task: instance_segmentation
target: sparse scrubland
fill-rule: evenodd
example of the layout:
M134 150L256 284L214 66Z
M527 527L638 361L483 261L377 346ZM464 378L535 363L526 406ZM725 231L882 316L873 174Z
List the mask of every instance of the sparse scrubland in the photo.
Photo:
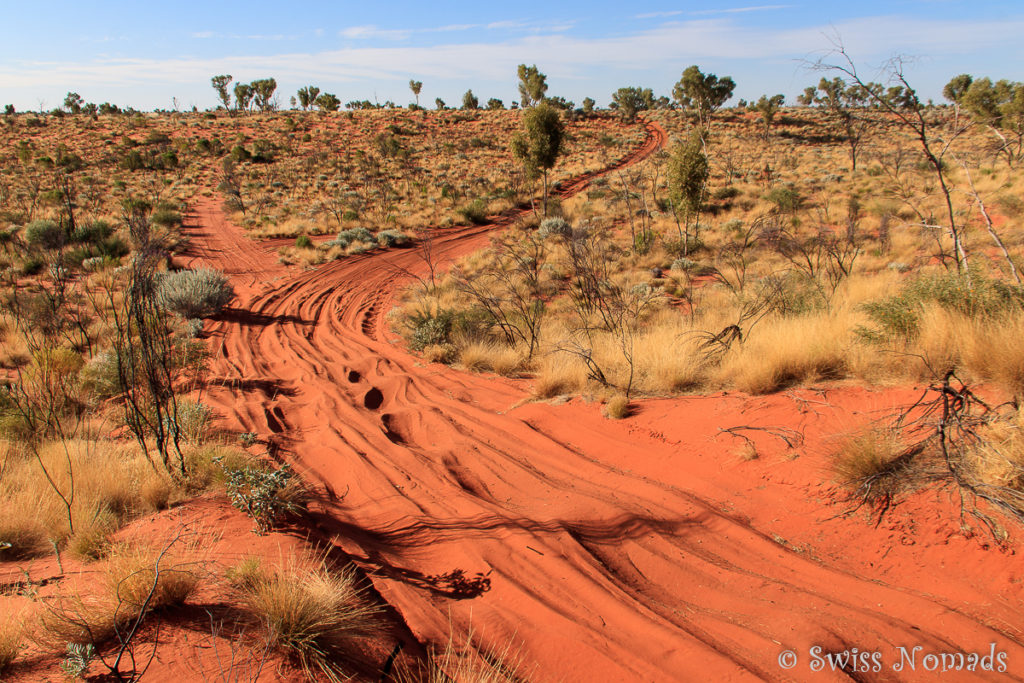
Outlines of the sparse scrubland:
M136 681L173 610L204 605L214 639L230 648L229 681L237 649L258 673L267 659L311 679L391 675L397 680L525 680L532 676L514 649L484 647L462 632L399 656L406 637L370 577L395 577L438 594L490 590L490 571L469 582L462 567L435 576L386 562L376 549L353 565L337 551L219 557L219 530L168 522L156 533L138 532L206 500L234 507L256 536L309 538L326 530L306 512L340 509L346 494L302 479L282 458L286 420L269 407L284 390L262 378L211 379L210 325L308 325L302 316L253 315L237 306L236 287L257 288L209 267L182 267L201 237L187 225L196 200L216 196L229 220L276 251L277 267L312 266L377 250L400 249L418 260L390 273L406 280L387 321L424 360L521 380L536 400L578 395L603 401L603 415L627 427L649 397L739 394L763 396L800 387L917 387L922 398L898 415L884 415L833 444L832 473L853 504L885 512L900 495L939 484L967 494L964 505L1002 542L1012 533L1006 517L1024 521L1024 345L1024 291L1018 265L1024 245L1020 85L958 77L947 88L951 105L923 104L896 70L892 88L860 83L852 70L836 69L789 108L779 94L724 110L734 82L688 68L668 99L645 88L621 88L608 111L547 96L543 73L520 67L522 112L465 93L462 110L419 108L420 82L409 82L418 103L406 109L355 102L342 114L336 97L309 85L298 92L303 111L273 111L273 78L237 86L232 106L226 75L212 79L224 107L208 112L151 114L91 108L71 96L59 114L5 114L0 129L0 566L7 570L0 601L0 671L36 673L56 662L68 677L104 674ZM207 400L217 380L221 391L248 383L264 394L263 412L270 435L226 430ZM372 435L402 448L408 431L430 425L385 412ZM490 246L452 261L442 257L441 240L490 230ZM474 499L493 497L446 454L443 466ZM607 566L586 534L559 520L559 528ZM359 385L368 412L382 408L384 392ZM348 384L365 380L346 353ZM371 312L355 324L372 329ZM507 527L531 527L517 516Z

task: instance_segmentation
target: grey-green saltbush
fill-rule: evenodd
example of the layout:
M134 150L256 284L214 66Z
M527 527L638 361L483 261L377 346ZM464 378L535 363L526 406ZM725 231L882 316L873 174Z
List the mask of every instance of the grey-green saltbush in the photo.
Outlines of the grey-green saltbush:
M200 318L212 316L219 312L234 296L233 289L224 274L218 271L203 268L195 270L181 270L164 275L158 283L156 293L157 301L161 306L186 318Z
M565 237L571 234L571 227L567 221L560 217L551 217L542 221L537 232L538 238L545 239L556 237Z
M336 239L332 241L332 246L347 247L354 242L375 243L374 235L366 227L360 227L340 231Z
M379 244L385 247L399 246L408 242L410 238L406 234L398 230L390 229L386 229L377 233L376 237Z

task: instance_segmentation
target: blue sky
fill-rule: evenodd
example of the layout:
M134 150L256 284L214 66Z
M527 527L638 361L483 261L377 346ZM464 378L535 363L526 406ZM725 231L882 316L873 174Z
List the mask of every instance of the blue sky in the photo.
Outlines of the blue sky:
M691 64L737 81L736 98L783 93L789 101L820 77L801 65L830 49L830 36L838 35L866 75L894 53L914 56L906 75L924 97L940 98L942 84L958 72L1024 80L1024 5L1011 1L901 0L843 3L761 0L729 2L681 2L523 1L503 4L444 2L230 2L183 0L167 3L52 1L44 3L6 3L0 35L0 104L13 103L20 110L58 107L68 90L77 92L87 101L108 101L141 109L170 108L175 97L181 107L209 108L216 104L209 77L224 72L244 81L270 76L277 78L282 105L302 85L313 84L338 95L343 102L356 99L411 101L409 78L423 81L422 103L432 105L436 96L456 105L468 87L483 101L494 96L509 102L517 98L515 68L518 63L536 64L548 76L549 92L578 102L589 95L605 106L616 88L626 85L650 86L658 94L669 94L681 71Z

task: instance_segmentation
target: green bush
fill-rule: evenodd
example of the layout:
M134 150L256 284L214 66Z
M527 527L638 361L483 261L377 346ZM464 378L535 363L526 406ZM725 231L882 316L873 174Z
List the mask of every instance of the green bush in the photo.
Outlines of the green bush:
M23 261L21 269L21 274L28 276L39 274L45 268L45 261L39 257L34 255L28 257Z
M256 522L257 532L261 534L271 529L287 514L297 512L301 507L294 498L287 493L293 486L294 475L287 464L276 470L271 470L250 464L239 467L225 464L223 457L217 456L213 460L224 469L227 492L233 506L249 515Z
M186 318L200 318L215 315L233 298L234 292L226 276L221 272L205 268L196 270L181 270L164 275L157 284L156 298L161 306Z
M33 221L25 227L25 238L29 245L47 249L56 249L62 247L67 241L67 233L59 224L54 221L46 219Z
M917 336L919 329L919 317L924 305L931 303L972 318L997 318L1006 312L1024 307L1024 289L990 277L979 271L974 270L966 273L946 272L920 276L908 282L900 292L883 300L864 304L863 308L874 327L861 327L856 331L865 339L878 342L896 339L911 340Z
M101 220L97 220L90 223L79 225L72 235L72 241L79 243L84 243L98 245L111 236L115 230L108 222Z
M482 224L486 222L487 218L487 205L482 199L476 199L459 209L458 212L464 219L474 224Z
M166 228L172 228L182 225L182 218L180 213L173 209L169 208L160 207L151 213L150 222L155 225Z
M771 190L765 197L768 201L774 204L780 211L789 212L794 212L800 209L803 205L804 200L798 191L794 188L786 186L780 186Z
M435 315L424 313L414 314L410 319L411 332L409 336L409 347L415 351L422 351L428 346L446 344L450 342L454 313L450 311L440 311Z
M313 243L311 239L306 235L299 235L296 240L295 246L298 248L302 248L306 249L313 248Z

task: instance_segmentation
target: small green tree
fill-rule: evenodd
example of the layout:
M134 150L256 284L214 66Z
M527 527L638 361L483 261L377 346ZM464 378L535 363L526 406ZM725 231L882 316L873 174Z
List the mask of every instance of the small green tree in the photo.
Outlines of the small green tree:
M311 106L315 105L320 93L320 88L310 85L299 89L297 93L298 100L303 109L306 110Z
M504 105L502 99L490 98L487 102L487 108L490 110L504 110Z
M447 109L446 104L444 100L439 97L435 99L435 103L436 109L440 111Z
M554 167L561 152L564 135L564 128L558 112L543 101L528 110L523 114L521 131L514 137L511 148L514 156L523 163L529 173L542 175L544 188L543 203L544 216L547 216L548 182L548 171Z
M477 98L469 88L463 96L462 101L462 109L467 110L477 110L479 107L479 102Z
M548 88L546 81L546 76L540 72L535 65L528 67L524 64L520 64L517 71L519 80L519 91L521 95L521 107L526 108L532 106L542 101Z
M235 85L233 90L235 98L235 108L241 112L248 111L254 95L252 88L249 84L239 82Z
M65 98L63 105L67 111L73 114L79 114L81 111L83 100L77 93L72 92L68 92Z
M943 94L946 99L956 105L961 104L964 96L967 92L973 82L973 78L968 74L961 74L952 78L943 88Z
M735 87L733 79L727 76L720 78L713 74L703 74L697 65L692 65L685 70L673 90L673 97L682 108L692 111L697 115L700 126L706 129L710 124L712 114L717 110L731 97Z
M422 82L410 79L409 84L410 89L414 95L416 100L416 105L419 106L419 97L422 87Z
M618 89L612 96L612 107L618 111L624 120L631 122L635 120L637 113L641 111L651 109L654 101L653 93L650 88L624 87Z
M277 85L275 78L256 79L250 84L254 97L255 104L261 112L271 111L276 108L276 104L273 99L274 92L276 91Z
M226 74L215 76L211 78L211 84L217 94L218 98L224 109L230 111L230 95L228 91L228 86L232 80L232 76Z
M596 104L595 100L589 97L585 97L582 102L582 107L584 114L590 114L593 112L595 104Z
M754 110L760 113L763 125L764 125L763 136L767 141L770 131L770 127L773 122L776 115L784 103L785 99L784 95L779 94L772 96L762 95L754 106Z
M336 112L341 106L340 100L336 95L329 93L322 93L315 99L315 105L322 111L329 111Z
M699 237L699 219L700 209L703 202L710 171L707 155L704 150L704 142L700 130L694 130L686 142L675 145L669 159L667 173L668 195L672 212L676 222L683 248L683 255L687 256L690 242L690 226L694 227L695 237ZM684 220L680 225L680 214Z
M972 118L988 127L1001 143L1000 151L1004 154L1010 167L1024 156L1024 84L1006 80L1001 80L994 83L988 78L981 78L973 81L962 95L960 101L970 114Z
M817 87L811 86L797 99L801 104L818 106L826 110L832 120L840 129L848 147L852 172L856 171L858 154L873 123L873 118L867 115L866 108L872 97L871 92L881 92L882 85L873 82L862 85L856 83L848 84L842 77L836 77L830 80L822 77Z

